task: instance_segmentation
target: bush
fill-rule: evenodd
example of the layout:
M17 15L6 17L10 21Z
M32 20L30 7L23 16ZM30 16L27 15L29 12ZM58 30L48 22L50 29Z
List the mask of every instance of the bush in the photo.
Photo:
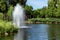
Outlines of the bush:
M13 9L13 7L11 5L10 7L7 14L9 16L9 20L11 20Z
M60 22L60 19L58 18L34 18L27 20L34 23L35 22L55 22L53 23L58 22Z
M13 26L14 25L10 22L8 22L0 20L0 33L10 32L8 33L12 32L13 34L13 32L18 30L18 28Z

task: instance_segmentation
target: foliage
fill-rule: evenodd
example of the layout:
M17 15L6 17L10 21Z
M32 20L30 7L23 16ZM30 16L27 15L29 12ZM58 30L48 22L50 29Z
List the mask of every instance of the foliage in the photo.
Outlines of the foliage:
M14 6L18 3L23 4L21 5L25 5L25 4L27 0L22 0L24 1L20 0L0 0L0 10L1 12L5 12L6 11L7 13L9 6L13 5Z
M18 3L24 6L25 6L27 0L9 0L9 4L14 6Z
M6 12L8 10L7 1L5 0L0 0L0 12Z
M17 27L14 27L11 22L8 22L0 20L0 33L10 32L17 31Z
M12 16L13 8L11 5L10 7L7 14L8 16Z
M0 14L0 20L4 19L3 18L3 14L1 12Z
M27 9L27 14L29 14L30 18L60 18L60 1L58 0L48 0L48 7L44 7L40 9L34 10L30 7L32 6L26 6L25 9ZM29 17L28 16L28 18L29 18Z
M12 6L11 5L7 13L8 17L8 21L9 19L11 22L12 16L12 15L14 7Z
M32 15L32 10L33 9L32 6L29 6L27 5L25 6L26 15L29 16L28 18L31 18L31 15ZM30 15L30 16L29 16Z
M0 0L0 12L4 13L3 14L3 19L4 19L8 20L6 18L8 17L7 12L10 10L8 10L12 5L13 7L16 6L17 2L18 3L24 6L25 6L27 0Z
M48 0L48 6L49 12L51 15L51 17L58 18L60 18L59 14L60 15L59 9L60 11L60 4L59 6L60 2L59 0L50 0L52 1Z
M31 18L33 19L29 19L27 20L34 23L35 22L60 22L60 19L58 18Z
M14 6L18 3L22 4L21 5L25 5L25 6L26 13L27 17L30 18L60 18L60 1L58 0L48 0L48 7L44 7L40 9L35 10L34 11L32 6L26 5L24 4L26 4L26 1L28 0L22 0L24 1L20 0L16 1L18 0L8 0L10 1L4 0L0 0L0 12L4 12L3 13L4 16L4 13L8 13L8 16L11 17L11 13L13 9L12 5L13 6Z

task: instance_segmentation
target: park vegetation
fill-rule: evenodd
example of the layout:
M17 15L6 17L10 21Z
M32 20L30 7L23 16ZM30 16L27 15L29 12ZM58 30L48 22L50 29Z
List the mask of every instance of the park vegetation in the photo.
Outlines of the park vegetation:
M60 23L60 0L48 0L48 6L47 7L45 6L42 8L38 8L40 9L33 10L33 7L26 4L26 1L28 0L22 0L24 1L20 0L16 1L18 0L0 0L0 33L4 33L10 31L8 32L13 32L15 30L16 31L13 25L12 24L12 13L14 9L14 6L18 3L22 5L23 5L24 9L25 8L26 19L28 22L37 23L35 22L44 23ZM11 29L12 29L12 30L11 31Z
M36 20L36 22L43 22L44 23L44 21L47 23L47 22L51 22L51 23L60 23L59 19L60 20L60 0L48 0L48 6L47 7L45 6L43 8L37 9L36 10L33 10L33 7L32 6L29 6L27 5L25 6L25 8L27 12L26 13L28 17L28 21L31 21L32 22ZM48 20L47 20L48 19ZM32 20L33 20L33 21Z
M14 26L13 27L12 18L12 13L14 9L14 5L15 7L17 3L21 4L21 5L25 6L26 0L21 1L23 0L0 0L0 36L8 35L16 33L18 30L18 28Z

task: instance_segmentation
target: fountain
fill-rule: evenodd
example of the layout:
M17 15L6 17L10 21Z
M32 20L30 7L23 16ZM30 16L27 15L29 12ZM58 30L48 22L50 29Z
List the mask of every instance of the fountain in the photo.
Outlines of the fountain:
M25 13L24 15L24 9L21 5L17 4L14 9L13 14L13 24L14 26L19 28L18 33L19 34L15 35L14 40L24 40L24 38L25 28L28 28L28 26L25 26L25 22L24 24L25 20L24 22L25 17L24 19L25 15L24 17ZM16 37L17 37L17 38L16 39Z
M24 16L25 18L24 9L21 5L17 4L14 9L13 14L13 25L18 27L19 28L27 28L27 25L26 27L24 22L26 22L23 20L25 19Z
M31 25L30 27L27 26L26 27L24 22L25 22L24 19L25 19L25 16L24 16L25 14L24 14L24 10L22 6L18 4L15 7L13 12L13 24L14 26L19 28L18 33L14 36L14 40L26 40L27 39L27 40L48 40L48 35L47 34L49 33L47 31L48 31L48 26L45 25L43 24L42 25L39 25L39 24L37 25L35 24L35 25L33 24L33 25ZM30 28L30 29L26 29L26 28ZM33 27L31 28L31 27ZM28 34L30 34L28 35ZM34 26L33 26L34 25Z

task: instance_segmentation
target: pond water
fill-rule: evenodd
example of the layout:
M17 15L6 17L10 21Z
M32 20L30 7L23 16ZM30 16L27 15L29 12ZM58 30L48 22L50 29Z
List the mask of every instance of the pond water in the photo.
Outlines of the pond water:
M25 35L26 33L25 38L24 40L60 40L60 24L29 24L31 25L27 25L33 28L24 29L25 31ZM20 34L19 33L18 31L17 35L16 33L14 37L13 35L6 37L0 37L0 40L20 40L19 36L15 36ZM20 30L20 29L19 28L19 30Z

